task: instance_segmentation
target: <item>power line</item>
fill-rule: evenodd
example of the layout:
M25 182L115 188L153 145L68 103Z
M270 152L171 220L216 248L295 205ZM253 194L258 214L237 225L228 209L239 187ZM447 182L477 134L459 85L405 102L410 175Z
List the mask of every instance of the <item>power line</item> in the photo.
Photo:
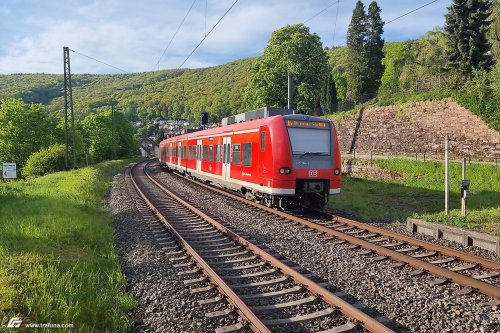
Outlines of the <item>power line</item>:
M431 4L436 2L440 0L434 0L417 8L410 11L391 20L385 23L386 25L401 18L410 14Z
M182 20L174 34L171 38L168 44L164 50L162 54L159 58L155 66L155 68L158 68L159 70L159 64L161 60L170 46L172 42L176 36L184 22L194 6L197 0L194 0L191 5L189 9Z
M332 47L333 46L335 42L336 27L337 25L338 19L339 7L340 1L341 0L337 1L337 5L336 16L334 27L332 43Z
M235 0L234 2L229 8L222 16L217 22L209 31L204 37L192 51L186 58L178 68L179 69L181 68L192 55L203 42L217 26L222 20L236 4L239 0Z
M318 12L308 19L303 22L304 24L312 20L321 14L340 2L340 0L336 0L338 1L335 1L331 4L329 5L325 8Z
M385 23L385 25L386 25L399 19L410 14L427 6L440 0L434 0L421 6L403 14ZM312 60L320 56L322 54L318 54L313 56L312 56L303 60L301 63L303 63L307 61ZM337 46L338 47L344 46L347 44L345 43L342 44Z
M69 50L71 51L85 57L100 63L118 70L127 74L129 74L131 73L127 71L117 67L104 62L97 59L84 54L74 50L70 49Z

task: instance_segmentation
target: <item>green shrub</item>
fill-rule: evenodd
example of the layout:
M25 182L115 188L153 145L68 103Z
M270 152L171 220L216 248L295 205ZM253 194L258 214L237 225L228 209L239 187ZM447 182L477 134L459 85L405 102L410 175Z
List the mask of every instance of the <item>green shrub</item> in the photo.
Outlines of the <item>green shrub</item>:
M50 173L58 171L64 170L65 166L65 146L62 144L55 144L31 154L22 170L23 177L37 176L41 176Z

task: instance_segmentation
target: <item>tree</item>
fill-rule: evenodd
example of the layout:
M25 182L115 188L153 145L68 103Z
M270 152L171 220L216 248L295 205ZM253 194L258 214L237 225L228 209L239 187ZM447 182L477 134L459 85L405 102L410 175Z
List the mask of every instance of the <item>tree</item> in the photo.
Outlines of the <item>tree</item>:
M455 69L466 78L470 78L474 69L490 71L494 64L494 60L490 52L491 46L486 37L491 21L487 20L491 12L491 2L483 0L453 0L452 6L448 7L448 12L446 15L445 30L448 36L450 47L448 53L448 67Z
M30 155L44 147L62 141L63 135L57 128L57 120L51 115L46 110L41 104L25 104L23 100L19 99L13 99L5 101L0 101L0 161L17 163L21 169Z
M134 137L134 131L132 126L122 112L114 111L115 127L115 142L113 146L112 138L112 115L111 110L97 114L89 114L86 118L82 120L82 127L84 135L85 146L89 148L89 152L93 162L96 163L106 159L111 159L114 145L115 155L118 158L128 157L133 155L137 146Z
M301 24L289 25L274 32L271 37L263 55L250 67L250 76L245 95L245 102L248 107L255 108L264 106L283 107L287 106L287 72L293 73L294 78L294 100L296 108L307 113L312 110L315 97L320 95L322 79L328 71L327 57L318 35L310 32L308 27Z
M385 46L385 57L383 58L384 72L381 78L381 83L378 94L380 98L386 98L398 93L401 87L401 75L404 67L410 58L410 52L411 42L397 42L387 43Z
M498 60L500 57L500 0L495 0L492 4L492 13L489 19L492 21L487 35L488 39L492 46L492 51L493 57L497 63L498 67Z
M381 11L376 2L372 1L369 6L366 20L367 30L367 71L368 69L367 78L367 82L366 93L375 96L380 85L380 81L384 70L384 66L382 63L383 55L384 40L382 37L384 23L379 15Z
M336 110L337 100L337 92L334 79L331 73L327 75L324 81L322 90L321 95L321 106L322 110L326 113L332 113Z
M360 100L367 89L367 81L368 73L366 60L366 52L365 43L367 39L367 27L365 9L363 3L358 0L352 15L351 21L349 25L347 35L348 61L346 65L346 72L348 89L348 93L352 99L356 101Z

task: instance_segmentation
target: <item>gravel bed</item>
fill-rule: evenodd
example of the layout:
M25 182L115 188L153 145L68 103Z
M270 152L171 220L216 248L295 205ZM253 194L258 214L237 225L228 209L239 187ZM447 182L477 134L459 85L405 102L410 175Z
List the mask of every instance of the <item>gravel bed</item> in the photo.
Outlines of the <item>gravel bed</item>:
M131 198L123 175L116 175L113 182L109 204L113 219L116 246L118 250L122 267L127 279L127 290L133 294L136 300L136 307L132 314L135 321L135 332L196 332L213 331L217 325L228 325L235 322L235 318L231 318L230 322L206 320L204 314L217 308L207 310L199 306L194 302L201 299L217 296L218 292L193 295L189 292L189 287L184 285L183 280L201 276L197 275L179 277L176 273L188 268L174 268L172 263L167 259L167 254L155 240L153 235L137 210Z
M407 275L412 269L406 266L402 269L392 268L390 260L376 261L359 254L359 249L348 249L348 245L333 245L333 241L326 240L316 234L295 228L291 224L278 222L267 214L256 213L255 209L251 209L222 196L205 190L156 168L158 178L170 188L182 194L197 206L226 223L242 229L259 243L265 245L284 257L295 262L326 281L401 325L395 329L399 331L408 330L416 332L500 332L500 312L497 307L482 305L491 298L476 293L468 295L459 295L455 292L461 288L453 283L439 286L432 286L428 283L436 278L428 275L412 276ZM473 254L488 255L487 251L472 249ZM439 240L440 244L447 246L450 242ZM459 245L453 247L461 249Z

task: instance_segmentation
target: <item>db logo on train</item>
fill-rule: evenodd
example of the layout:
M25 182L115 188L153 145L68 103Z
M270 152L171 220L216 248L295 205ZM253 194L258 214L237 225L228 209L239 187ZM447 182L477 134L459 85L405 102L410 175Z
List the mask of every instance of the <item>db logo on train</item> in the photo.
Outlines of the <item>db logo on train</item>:
M316 170L309 170L309 177L317 177L318 175L318 171Z

